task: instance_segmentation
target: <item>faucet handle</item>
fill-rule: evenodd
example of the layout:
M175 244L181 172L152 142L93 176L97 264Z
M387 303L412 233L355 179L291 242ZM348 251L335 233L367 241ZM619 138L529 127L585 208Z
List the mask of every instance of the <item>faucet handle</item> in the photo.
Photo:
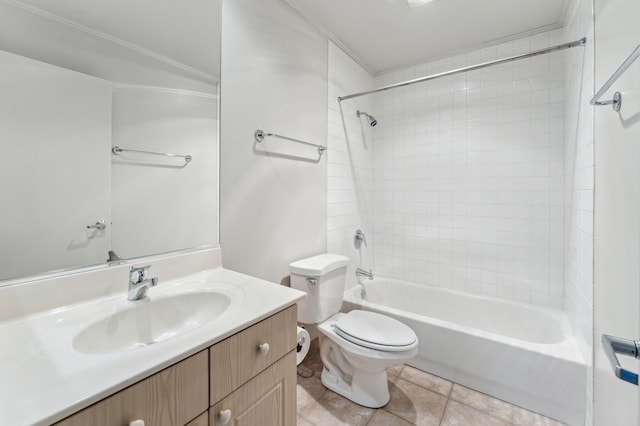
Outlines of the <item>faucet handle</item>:
M128 300L135 301L142 299L146 296L147 290L151 287L155 287L158 283L158 278L154 277L150 279L147 279L147 275L150 265L142 267L137 268L135 267L130 267L130 278L129 285Z
M145 280L147 276L148 271L151 267L151 265L146 265L148 266L138 267L133 267L133 265L130 269L130 281L133 283L139 283Z
M366 248L367 246L366 239L365 235L362 230L358 229L355 233L354 238L354 247L359 250L362 244L363 242Z

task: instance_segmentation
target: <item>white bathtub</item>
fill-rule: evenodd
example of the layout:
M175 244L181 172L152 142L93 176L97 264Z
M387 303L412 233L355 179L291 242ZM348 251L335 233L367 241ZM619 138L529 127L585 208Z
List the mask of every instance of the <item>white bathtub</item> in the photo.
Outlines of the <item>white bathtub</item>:
M408 364L420 369L571 425L584 425L585 403L586 365L563 312L461 293L392 279L383 278L365 282L345 291L343 310L363 309L382 313L398 319L414 329L420 341L418 356ZM363 288L366 295L362 299Z

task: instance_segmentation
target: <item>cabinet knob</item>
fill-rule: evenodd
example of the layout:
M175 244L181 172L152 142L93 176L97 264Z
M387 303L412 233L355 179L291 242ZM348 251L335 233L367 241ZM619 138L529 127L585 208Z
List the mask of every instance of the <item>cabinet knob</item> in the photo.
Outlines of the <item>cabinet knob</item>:
M221 424L227 424L231 418L232 414L231 410L230 409L226 409L219 412L219 416Z
M129 424L129 426L145 426L145 424L144 420L138 419L137 420L131 421Z
M263 356L267 355L267 352L268 354L270 348L269 344L265 342L264 344L259 345L259 353Z

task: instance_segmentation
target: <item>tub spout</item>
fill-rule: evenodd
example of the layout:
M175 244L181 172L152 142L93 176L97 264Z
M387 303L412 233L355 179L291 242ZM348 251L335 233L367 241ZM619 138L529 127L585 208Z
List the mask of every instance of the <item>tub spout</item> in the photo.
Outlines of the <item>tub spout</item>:
M360 268L357 268L356 271L356 276L358 277L362 276L366 277L370 280L373 280L374 276L371 270L367 271Z

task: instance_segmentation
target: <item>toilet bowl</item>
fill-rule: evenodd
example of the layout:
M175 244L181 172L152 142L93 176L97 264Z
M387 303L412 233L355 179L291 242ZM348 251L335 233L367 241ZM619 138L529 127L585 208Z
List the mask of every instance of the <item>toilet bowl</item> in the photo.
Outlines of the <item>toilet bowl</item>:
M386 369L391 367L403 364L418 354L418 341L413 331L405 325L391 318L375 313L355 310L347 314L339 313L318 325L318 329L321 333L320 352L323 365L321 380L326 387L361 405L376 408L386 405L390 398L388 389ZM372 339L363 333L355 333L347 337L339 325L345 320L357 315L360 322L370 319L369 315L379 317L377 322L382 319L391 321L385 329L390 336L379 335L377 339ZM396 340L392 334L408 337L400 346ZM385 339L397 344L385 343Z
M386 369L404 363L414 357L418 351L418 339L412 329L395 319L376 313L359 310L343 313L339 312L342 302L348 262L347 257L330 254L324 254L295 262L290 265L292 287L307 292L307 297L298 303L298 321L304 324L315 324L320 334L320 352L323 368L321 378L323 385L337 393L363 406L378 408L385 405L389 400L389 396Z

